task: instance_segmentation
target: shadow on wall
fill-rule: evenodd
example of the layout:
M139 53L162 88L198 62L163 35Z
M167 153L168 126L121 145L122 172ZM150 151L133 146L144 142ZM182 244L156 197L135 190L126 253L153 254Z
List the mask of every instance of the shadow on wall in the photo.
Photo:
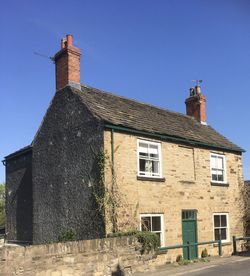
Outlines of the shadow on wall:
M16 192L17 209L16 210L16 235L17 241L23 242L25 243L27 242L32 243L33 224L32 220L33 202L32 197L33 199L32 192L32 174L31 165L25 169L25 172L20 182L20 184Z

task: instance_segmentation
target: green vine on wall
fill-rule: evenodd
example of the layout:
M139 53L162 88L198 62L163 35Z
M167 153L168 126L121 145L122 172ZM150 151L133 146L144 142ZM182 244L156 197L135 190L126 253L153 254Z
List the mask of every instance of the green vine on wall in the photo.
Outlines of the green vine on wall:
M116 174L113 163L111 159L106 151L102 150L97 156L97 160L99 173L99 177L98 186L94 185L93 188L93 193L96 203L98 207L98 212L104 217L109 226L110 224L112 229L109 228L113 234L119 231L127 231L132 229L136 229L138 224L137 213L139 206L138 202L135 207L132 207L131 202L130 205L125 195L120 191L119 186L117 182ZM115 152L119 149L119 145L114 151ZM105 179L105 174L107 176Z
M117 218L117 208L120 207L120 199L115 179L114 175L114 171L110 162L109 157L106 151L101 151L97 156L99 172L99 183L98 187L94 187L94 192L93 190L94 197L98 207L98 211L106 218L111 221L112 225L112 232L114 233L118 231ZM105 183L105 173L107 165L111 166L112 174L112 183Z

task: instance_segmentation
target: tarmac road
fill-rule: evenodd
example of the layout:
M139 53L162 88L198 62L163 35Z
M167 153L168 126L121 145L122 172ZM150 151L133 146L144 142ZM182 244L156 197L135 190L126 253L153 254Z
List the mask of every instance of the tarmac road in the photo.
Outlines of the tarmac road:
M195 269L187 273L181 275L196 276L206 276L210 275L217 276L224 276L222 275L231 276L236 276L234 275L241 276L250 276L250 259L249 257L247 258L243 258L239 259L236 261L231 263L231 262L218 265L214 265L212 264L209 266L201 270L196 270L195 272Z
M221 258L213 259L208 263L197 263L184 266L175 267L170 265L166 265L159 268L154 271L150 272L138 273L132 274L135 276L194 276L250 276L250 257L233 256L231 257L225 257Z

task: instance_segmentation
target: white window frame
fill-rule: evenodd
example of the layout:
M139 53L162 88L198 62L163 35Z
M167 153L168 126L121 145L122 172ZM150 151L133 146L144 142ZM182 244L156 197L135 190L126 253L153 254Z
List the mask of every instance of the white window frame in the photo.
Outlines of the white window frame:
M147 140L139 139L137 139L137 176L147 178L162 178L162 160L161 147L161 143L159 142L155 142ZM139 149L139 145L140 141L142 143L150 144L148 145L154 145L158 147L159 157L159 175L157 176L150 175L146 175L140 174L140 162Z
M165 242L164 235L164 226L163 222L164 224L163 214L157 214L153 213L155 214L145 213L146 214L142 213L144 214L140 214L140 223L139 227L140 231L142 231L142 227L141 220L143 217L160 217L161 223L161 231L151 231L149 232L155 233L159 233L159 232L161 233L160 246L160 247L164 247ZM152 224L152 218L151 220L151 226Z
M226 227L215 227L214 222L214 216L217 215L221 216L222 215L226 215L227 224L226 231L227 239L225 239L221 240L223 244L224 243L230 242L230 233L229 218L229 213L213 213L212 219L213 223L213 237L215 241L215 230L214 232L215 228L217 229L224 228Z
M212 183L225 184L227 183L227 176L226 163L226 159L225 155L216 153L210 153L210 169L211 181ZM221 181L213 180L212 177L212 168L213 170L212 163L212 157L222 157L224 169L223 172L223 179L225 180Z

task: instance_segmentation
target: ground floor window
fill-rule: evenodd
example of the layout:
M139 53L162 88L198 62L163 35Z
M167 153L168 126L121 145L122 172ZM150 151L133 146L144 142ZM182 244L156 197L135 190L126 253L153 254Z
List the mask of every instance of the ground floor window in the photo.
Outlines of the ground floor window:
M150 231L157 234L159 237L161 246L164 246L163 221L163 214L141 214L140 217L140 230L143 231Z
M229 233L229 226L228 213L215 213L213 214L214 232L214 239L217 240L221 239L222 241L226 242L230 240Z

